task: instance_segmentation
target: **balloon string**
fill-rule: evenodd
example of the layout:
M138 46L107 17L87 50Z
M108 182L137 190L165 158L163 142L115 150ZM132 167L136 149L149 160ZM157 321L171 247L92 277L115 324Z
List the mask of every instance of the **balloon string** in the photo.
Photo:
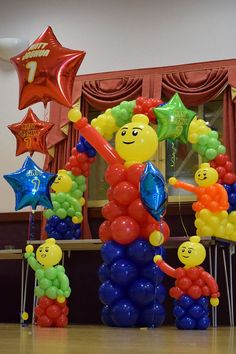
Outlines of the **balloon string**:
M174 142L172 142L171 145L172 152L171 155L171 167L175 167L176 161L176 151L177 153L176 147Z
M35 232L35 228L34 215L34 211L31 211L29 216L29 220L28 235L28 240L34 240Z
M48 112L49 114L48 109L48 105L44 105L44 121L48 121Z

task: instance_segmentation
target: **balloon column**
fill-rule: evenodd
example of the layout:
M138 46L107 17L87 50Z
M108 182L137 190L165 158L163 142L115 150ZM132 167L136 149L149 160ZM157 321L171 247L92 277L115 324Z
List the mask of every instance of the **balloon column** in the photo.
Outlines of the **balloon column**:
M210 324L208 306L209 303L207 297L210 297L210 304L213 306L218 306L220 293L219 293L217 284L213 277L200 266L206 257L206 252L204 246L199 243L200 237L196 236L192 236L189 240L181 244L178 249L178 258L185 266L175 269L170 266L163 260L161 255L157 255L154 257L154 261L161 270L168 275L176 279L175 286L170 289L169 293L171 297L175 299L173 313L176 319L176 327L180 329L204 329L208 328Z
M36 315L37 323L40 327L65 327L68 323L67 315L69 311L66 299L70 296L71 290L69 284L69 280L62 265L58 265L62 257L62 251L53 238L48 238L43 244L39 246L36 252L36 258L35 255L34 250L32 245L26 245L26 252L24 255L28 263L35 272L35 276L39 285L35 289L35 294L40 301L34 310Z
M163 218L167 196L163 179L158 170L149 163L145 166L144 162L151 158L157 149L158 140L156 133L150 125L148 116L141 113L134 114L138 102L131 102L122 102L119 106L109 109L92 121L90 126L85 117L81 117L80 111L75 107L69 111L69 119L75 123L75 127L103 157L108 162L108 167L105 173L105 179L110 186L107 192L109 202L102 208L102 214L105 219L99 229L99 236L104 243L101 253L104 262L99 271L99 276L102 284L99 290L99 296L104 305L102 313L102 319L105 324L109 325L126 327L137 326L157 327L163 323L165 316L163 304L166 294L165 289L161 283L163 278L162 273L154 269L152 263L153 255L159 253L163 254L164 250L161 245L169 236L169 228ZM113 133L116 133L115 144L115 149L106 141L112 138ZM158 100L148 101L149 106L148 111L157 104ZM155 239L155 247L149 244L149 237ZM145 103L145 99L139 98L139 102ZM144 188L139 190L140 181ZM138 110L142 111L143 107Z

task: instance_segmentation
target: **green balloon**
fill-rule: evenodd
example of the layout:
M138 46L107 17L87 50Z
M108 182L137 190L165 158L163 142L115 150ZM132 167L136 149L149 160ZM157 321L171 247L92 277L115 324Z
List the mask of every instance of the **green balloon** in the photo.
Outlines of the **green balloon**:
M75 215L75 211L74 208L71 207L67 209L67 212L68 216L73 217Z
M57 292L57 296L64 296L64 292L60 289L58 289Z
M67 299L70 295L71 293L71 289L69 286L68 290L64 291L64 295Z
M208 139L209 139L207 135L203 134L201 135L199 135L197 141L198 144L202 145L206 145L208 143Z
M60 208L56 210L56 215L61 219L62 219L66 218L67 214L66 210L62 208Z
M46 295L47 296L51 299L56 299L57 297L57 288L54 286L52 286L48 288L45 293Z
M60 208L60 203L59 202L55 200L55 201L52 202L53 208L55 211Z
M66 201L62 203L62 208L66 210L70 207L70 203Z
M66 199L66 193L62 192L60 192L56 194L56 201L60 202L58 203L63 203Z
M41 288L40 287L36 287L34 291L35 295L39 298L45 295L45 291Z
M209 135L209 137L213 138L218 139L219 135L217 131L211 130L208 135Z
M48 219L52 216L54 215L54 211L52 209L48 209L44 211L44 215L46 219Z
M198 145L197 148L197 152L202 156L204 156L205 152L207 148L205 145Z
M215 149L211 148L210 148L206 150L205 153L205 157L209 160L213 160L217 155L217 151Z
M54 280L57 276L57 272L55 268L53 267L49 267L45 269L44 273L46 278L50 280Z
M57 287L58 289L60 287L60 283L58 279L57 278L53 280L53 286Z
M77 189L78 187L77 183L76 182L75 180L74 182L73 180L72 185L71 191L73 191Z
M37 280L39 280L43 278L44 278L45 274L44 276L44 270L43 269L39 269L35 272L35 276Z
M218 140L215 138L209 138L207 144L208 147L210 148L217 149L220 144L219 140Z
M78 176L76 178L77 183L80 184L85 184L86 182L86 178L82 175Z
M38 283L40 288L44 290L45 290L51 287L52 283L53 282L45 277L41 279L38 281Z
M62 265L57 265L55 268L57 271L58 276L60 273L65 273L65 269Z
M224 145L219 145L217 149L217 154L225 154L226 153L226 149Z
M78 190L75 190L72 194L75 199L80 199L82 197L83 193L80 189L76 189Z

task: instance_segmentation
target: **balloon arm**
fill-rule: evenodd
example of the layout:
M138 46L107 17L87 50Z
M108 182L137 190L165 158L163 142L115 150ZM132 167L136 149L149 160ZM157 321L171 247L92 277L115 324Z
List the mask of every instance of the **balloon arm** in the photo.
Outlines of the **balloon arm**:
M204 271L201 274L201 278L204 282L205 281L209 288L211 293L211 297L216 298L218 298L220 295L217 282L215 280L208 272Z
M79 130L81 134L96 150L104 159L108 164L112 164L117 163L121 164L124 162L115 150L97 130L88 123L87 123L82 126L78 125L80 124L74 124L75 128Z
M60 283L60 288L63 292L64 291L68 290L69 286L69 280L66 274L62 272L61 271L58 275L58 279Z
M156 264L164 273L172 277L172 278L176 278L176 269L173 268L169 265L163 260L159 260L161 261L157 261Z
M173 186L175 188L181 188L190 192L197 194L198 189L199 188L195 186L178 180L177 181Z
M35 257L34 253L30 254L27 258L27 261L31 268L35 271L37 271L37 270L42 268L42 266L38 262Z

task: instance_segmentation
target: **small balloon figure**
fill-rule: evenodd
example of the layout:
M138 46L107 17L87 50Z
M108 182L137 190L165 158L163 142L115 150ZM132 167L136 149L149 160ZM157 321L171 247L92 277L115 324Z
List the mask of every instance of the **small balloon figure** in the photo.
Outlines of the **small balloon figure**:
M224 210L228 210L229 206L227 193L225 189L222 185L217 183L218 177L218 173L214 168L210 167L210 163L204 163L200 165L200 168L196 172L194 177L198 187L178 180L174 177L169 178L169 183L175 188L181 188L194 193L197 195L198 201L194 202L192 206L193 210L197 212L205 208L213 212L218 212Z
M175 299L173 313L176 319L176 327L180 329L204 329L208 328L210 324L208 306L208 298L210 295L210 304L213 306L218 306L220 294L218 290L218 286L214 278L200 266L206 257L206 252L205 247L200 243L200 237L196 236L192 236L189 240L181 244L178 249L178 258L185 266L175 269L170 266L162 259L161 255L157 255L154 257L154 261L161 270L168 275L176 279L175 286L170 289L169 293L171 297Z
M66 274L63 266L58 264L62 257L62 251L53 238L48 238L43 244L39 246L36 252L36 258L35 255L34 250L32 245L27 245L25 254L24 255L28 263L35 272L35 276L37 280L38 284L35 289L35 294L38 298L39 302L35 309L35 313L37 320L37 324L41 327L50 327L54 326L59 327L65 327L68 323L67 316L69 312L66 299L70 296L71 290L69 284L69 280Z

